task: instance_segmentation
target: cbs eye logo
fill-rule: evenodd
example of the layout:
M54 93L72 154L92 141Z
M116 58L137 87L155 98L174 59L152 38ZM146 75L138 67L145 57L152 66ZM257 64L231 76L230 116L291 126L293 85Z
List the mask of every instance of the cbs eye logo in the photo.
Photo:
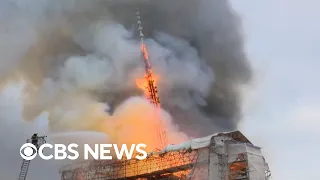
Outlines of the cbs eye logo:
M31 160L35 158L37 154L37 150L36 146L30 143L25 143L27 144L22 145L20 149L20 154L23 159L27 160Z

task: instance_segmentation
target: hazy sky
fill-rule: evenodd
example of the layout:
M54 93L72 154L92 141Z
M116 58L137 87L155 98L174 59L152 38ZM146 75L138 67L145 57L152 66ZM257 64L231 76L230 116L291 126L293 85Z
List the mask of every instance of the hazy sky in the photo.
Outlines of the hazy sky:
M274 178L278 180L299 180L304 179L313 180L320 179L320 175L317 169L320 158L320 133L319 129L320 123L320 29L319 13L320 1L314 0L271 0L265 1L243 0L232 0L234 7L242 17L247 41L247 50L251 61L255 67L256 71L255 90L248 89L253 95L247 106L245 113L244 122L241 127L245 134L256 143L262 146L269 161Z
M246 36L246 44L248 55L255 69L255 80L252 86L247 89L247 94L251 95L246 104L244 111L244 119L240 129L255 143L263 147L265 156L269 162L275 180L320 180L320 174L317 169L320 161L320 133L318 129L320 125L320 70L320 25L319 21L320 13L320 1L314 0L267 0L263 1L249 0L232 0L234 7L241 15ZM19 88L14 87L7 90L0 98L0 126L7 130L0 132L0 136L5 137L0 139L0 143L7 144L0 149L0 171L1 177L7 180L16 179L20 169L21 161L20 157L7 152L12 151L12 147L17 147L17 155L20 141L23 142L26 134L30 135L34 128L41 129L41 122L34 125L19 125L19 129L15 125L20 123L21 117L18 113L20 108L19 99ZM30 179L49 179L58 175L54 167L50 173L41 173L41 177L37 176L36 169L43 171L55 166L35 161L30 170ZM8 120L7 115L10 115L10 124L5 122ZM16 141L9 141L13 137ZM43 116L38 119L45 119Z

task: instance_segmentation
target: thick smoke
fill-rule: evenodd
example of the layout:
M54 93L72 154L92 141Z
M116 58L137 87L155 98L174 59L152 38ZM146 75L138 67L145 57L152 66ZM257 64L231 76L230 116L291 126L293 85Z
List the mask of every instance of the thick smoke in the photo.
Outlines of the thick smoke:
M147 46L155 73L159 77L158 86L163 107L173 118L174 123L178 124L182 130L190 135L203 135L217 131L232 130L236 128L241 115L239 86L249 82L251 75L251 70L243 50L243 44L241 35L239 31L239 21L226 0L170 0L152 1L132 0L128 1L116 0L111 1L101 0L90 1L84 0L75 0L15 1L3 1L8 3L6 11L1 13L0 42L0 69L2 84L17 80L22 80L26 82L24 105L24 119L31 121L44 111L49 111L49 124L52 131L91 129L96 130L100 121L81 118L72 124L69 119L75 119L71 112L75 109L79 112L83 113L87 111L82 109L88 104L100 102L109 104L108 114L127 111L116 110L129 97L143 94L135 85L136 79L143 77L143 66L140 56L139 41L136 30L135 10L138 6L142 14ZM134 107L137 101L133 100ZM93 116L83 116L89 118Z

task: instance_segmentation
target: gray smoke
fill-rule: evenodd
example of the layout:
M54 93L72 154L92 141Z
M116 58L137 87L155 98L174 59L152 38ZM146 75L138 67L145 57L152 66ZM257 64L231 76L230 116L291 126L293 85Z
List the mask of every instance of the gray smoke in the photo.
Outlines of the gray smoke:
M135 9L139 7L143 20L146 37L146 42L152 64L156 75L160 75L158 86L163 107L172 115L174 120L183 130L191 135L203 135L217 131L232 130L236 128L241 116L241 95L238 87L249 82L252 75L251 69L244 52L239 20L233 11L227 0L166 0L156 1L132 0L128 1L116 0L97 0L93 1L81 0L58 0L28 1L9 0L1 2L6 3L6 10L2 12L0 20L0 53L0 75L3 84L15 80L23 79L26 83L24 106L24 119L32 120L44 111L49 111L71 98L75 98L83 95L100 102L107 102L112 110L130 96L141 94L134 81L139 77L143 77L143 65L140 57L139 44L136 29ZM50 119L52 127L57 123Z

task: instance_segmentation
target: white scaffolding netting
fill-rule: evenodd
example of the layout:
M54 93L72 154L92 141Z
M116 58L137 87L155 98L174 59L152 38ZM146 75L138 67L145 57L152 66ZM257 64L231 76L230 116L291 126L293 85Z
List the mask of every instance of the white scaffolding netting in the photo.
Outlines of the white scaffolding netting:
M160 154L163 153L175 151L185 150L192 149L192 150L199 149L206 147L208 147L210 144L212 137L216 135L211 135L206 137L201 138L193 139L179 144L171 145L166 146L160 153Z

